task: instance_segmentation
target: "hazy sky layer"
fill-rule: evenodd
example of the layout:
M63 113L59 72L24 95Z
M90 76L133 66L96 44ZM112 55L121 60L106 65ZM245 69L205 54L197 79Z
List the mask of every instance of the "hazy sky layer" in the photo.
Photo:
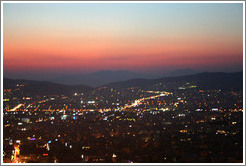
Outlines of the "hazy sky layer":
M75 4L39 4L4 4L3 9L3 51L4 75L19 74L33 75L35 73L54 73L58 74L69 73L91 72L101 70L129 70L139 72L162 72L170 70L186 68L191 68L195 70L214 71L231 71L242 70L243 62L243 4L169 4L165 3L159 4L88 4L83 3Z

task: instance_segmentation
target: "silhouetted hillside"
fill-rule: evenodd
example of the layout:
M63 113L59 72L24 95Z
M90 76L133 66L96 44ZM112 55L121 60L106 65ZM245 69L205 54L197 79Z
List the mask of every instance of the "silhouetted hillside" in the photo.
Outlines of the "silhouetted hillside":
M203 73L185 76L175 77L169 77L157 79L136 79L119 82L111 83L105 86L121 89L132 87L147 88L151 88L156 87L160 89L172 89L187 88L208 89L229 89L242 90L243 88L243 72L229 73L223 73L221 72L213 73L205 72L207 73Z
M132 71L121 70L117 70L119 71L100 71L87 74L73 75L65 75L61 77L55 78L47 81L51 82L68 85L86 85L94 87L103 86L101 85L107 84L112 82L123 81L131 79L140 78L159 78L149 74L130 72Z
M17 83L25 95L26 94L36 95L35 94L41 95L60 94L71 94L75 92L87 92L93 89L92 87L82 85L74 86L70 86L53 83L40 81L24 80L17 80L5 78L4 77L3 82L4 89L13 88L17 88ZM24 85L25 86L20 86L20 85Z
M192 69L187 68L185 69L179 69L172 71L168 72L165 76L166 77L173 77L182 76L191 75L199 73L199 72L196 71Z

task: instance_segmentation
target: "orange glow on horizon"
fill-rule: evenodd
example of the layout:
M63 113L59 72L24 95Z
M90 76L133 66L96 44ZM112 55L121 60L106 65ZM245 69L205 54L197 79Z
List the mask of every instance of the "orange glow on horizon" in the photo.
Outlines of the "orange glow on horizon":
M225 66L230 65L242 65L243 53L243 42L241 27L240 14L238 11L239 7L233 8L234 13L227 13L228 6L223 8L216 5L201 12L206 12L198 14L196 10L192 12L193 8L186 6L182 9L184 14L191 13L181 19L176 10L175 6L167 6L163 4L159 6L144 6L141 14L125 6L117 5L118 11L113 8L109 7L110 11L103 9L107 13L99 15L92 12L93 17L86 17L81 9L89 10L82 3L79 8L70 6L72 10L66 14L72 17L61 17L69 6L57 7L55 11L53 8L40 7L40 11L33 10L34 17L23 11L19 13L22 20L16 19L13 14L18 14L11 5L7 8L4 21L3 46L4 71L51 70L70 70L77 71L85 69L89 70L118 69L144 69L148 70L153 68L183 66L189 67L219 65ZM207 16L211 10L221 13L212 17ZM147 8L154 11L150 13L151 17L146 15ZM127 14L126 10L131 10L131 19ZM170 9L170 15L166 15L166 9ZM54 16L47 15L47 12L53 13ZM27 5L31 9L37 9ZM15 8L21 9L20 5ZM227 15L231 17L221 17ZM89 7L94 9L93 5Z

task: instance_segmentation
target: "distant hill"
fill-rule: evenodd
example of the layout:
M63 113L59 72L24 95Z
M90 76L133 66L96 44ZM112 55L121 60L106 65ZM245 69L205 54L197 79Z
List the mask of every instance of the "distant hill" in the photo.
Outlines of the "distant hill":
M182 76L195 74L199 73L199 72L192 69L187 68L185 69L178 69L170 72L165 75L167 77Z
M21 88L24 94L29 95L37 95L35 94L42 95L48 95L67 94L71 94L77 92L87 92L93 89L92 87L82 85L74 86L70 86L59 84L49 82L39 81L26 80L18 79L17 80L13 79L3 78L3 85L4 89L14 88L18 87L17 86L18 83L19 85L23 84L25 86L21 87Z
M157 78L152 75L148 74L131 72L131 71L122 70L118 70L116 71L101 71L87 74L73 75L67 75L49 80L47 81L51 82L64 84L69 85L86 85L94 87L103 86L101 85L107 84L112 82L123 81L131 79L142 78Z
M145 89L186 89L190 88L201 89L222 89L227 90L231 89L238 90L243 90L243 72L229 73L224 73L220 72L214 73L205 72L207 73L202 73L184 76L172 77L165 77L157 79L132 79L125 81L120 81L107 84L103 85L112 88L119 89L123 89L133 87L137 87ZM18 83L19 85L23 84L25 86L21 87L24 94L29 95L27 94L33 95L37 94L41 95L62 94L71 94L76 92L81 93L85 92L89 92L95 88L91 88L93 87L82 85L63 85L61 84L42 81L37 81L17 79L18 80L5 78L4 77L3 82L4 89L12 88L16 88ZM94 73L95 75L97 74L101 76L104 74L98 73ZM112 78L113 80L113 76L111 74ZM105 72L105 74L109 72Z
M223 72L211 73L207 72L205 73L201 73L192 75L175 77L166 77L158 79L135 79L124 81L112 83L105 85L105 86L113 88L122 89L132 87L146 88L150 88L169 89L189 88L206 89L229 89L242 90L243 88L243 72L229 73L221 73Z

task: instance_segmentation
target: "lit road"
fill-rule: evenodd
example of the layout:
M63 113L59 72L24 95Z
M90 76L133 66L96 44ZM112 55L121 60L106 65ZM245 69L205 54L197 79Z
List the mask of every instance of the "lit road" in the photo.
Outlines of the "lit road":
M123 109L123 110L129 108L135 107L142 104L142 102L148 100L157 98L162 96L166 96L170 94L169 92L165 92L153 91L146 91L149 93L153 93L158 94L153 96L152 96L139 99L135 100L132 104L124 106Z
M22 106L24 105L22 104L21 104L17 105L17 106L10 110L8 111L15 111Z

